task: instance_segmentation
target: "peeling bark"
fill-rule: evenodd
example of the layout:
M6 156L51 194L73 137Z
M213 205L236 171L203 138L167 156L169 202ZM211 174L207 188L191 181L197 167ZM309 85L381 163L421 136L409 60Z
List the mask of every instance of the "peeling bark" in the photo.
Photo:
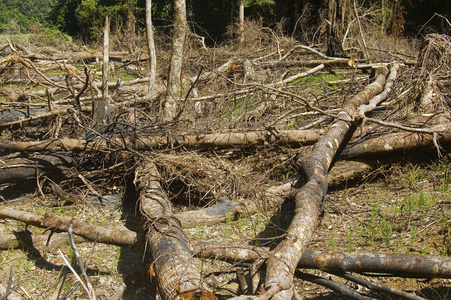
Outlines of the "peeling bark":
M201 296L205 299L215 299L215 296L209 291L203 287L202 278L193 260L193 256L189 247L188 247L186 238L180 222L171 211L171 206L166 194L161 187L159 180L160 176L154 164L149 162L144 162L135 170L135 183L140 192L139 201L139 205L141 213L145 219L145 224L147 247L152 263L150 267L152 275L155 274L158 290L162 299L194 299L195 296Z

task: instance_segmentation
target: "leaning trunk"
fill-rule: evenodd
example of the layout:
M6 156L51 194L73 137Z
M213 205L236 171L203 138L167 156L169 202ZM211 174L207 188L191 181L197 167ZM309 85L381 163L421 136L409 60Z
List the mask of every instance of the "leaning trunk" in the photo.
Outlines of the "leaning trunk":
M152 9L151 11L152 5L152 1L150 0L146 0L146 21L147 39L147 43L149 55L149 63L150 67L149 80L149 93L151 92L152 88L155 83L156 79L156 52L154 38L152 20Z
M288 230L286 237L273 251L267 263L267 276L265 284L266 292L264 299L268 299L280 291L291 289L293 281L293 275L298 262L311 239L315 230L319 223L323 200L328 188L327 178L328 172L332 165L334 158L338 156L340 151L345 145L353 133L352 126L358 107L366 103L377 94L381 92L385 82L386 68L381 68L375 82L369 85L361 92L345 103L343 108L338 115L339 119L331 125L324 137L316 143L311 154L304 158L300 163L299 172L300 178L294 187L295 214ZM285 296L280 295L283 299Z

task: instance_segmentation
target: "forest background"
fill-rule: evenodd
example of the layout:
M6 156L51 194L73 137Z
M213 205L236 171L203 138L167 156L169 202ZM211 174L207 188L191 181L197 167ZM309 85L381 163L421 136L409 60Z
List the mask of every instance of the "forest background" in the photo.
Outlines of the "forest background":
M75 38L85 42L91 42L98 41L101 36L105 16L109 15L113 32L120 33L133 31L138 34L145 34L145 0L0 0L0 34L16 34L34 32L45 30L50 35L56 35L60 31L67 35L66 39ZM449 19L451 15L451 2L444 0L420 1L404 0L398 1L374 0L372 1L363 1L363 5L369 7L377 7L381 18L389 20L383 23L382 31L389 34L402 34L408 36L415 36L432 32L445 33L450 30L443 18L433 18L435 12ZM288 0L244 0L246 18L260 21L263 26L273 27L283 21L285 31L296 37L302 38L306 31L315 32L301 27L297 22L301 16L311 28L316 28L321 25L322 15L327 14L328 0L319 1L307 0L300 1ZM228 37L228 28L236 22L238 6L238 1L210 0L187 0L187 15L191 31L206 37L206 41L210 46L220 42ZM170 30L172 22L172 7L173 1L163 0L157 0L152 2L152 12L155 31L164 32ZM395 28L402 18L402 29Z

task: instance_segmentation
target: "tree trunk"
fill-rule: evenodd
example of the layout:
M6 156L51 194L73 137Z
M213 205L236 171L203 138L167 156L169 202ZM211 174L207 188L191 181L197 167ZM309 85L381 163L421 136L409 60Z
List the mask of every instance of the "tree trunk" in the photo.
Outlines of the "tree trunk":
M172 49L170 69L168 80L166 97L165 98L163 120L166 121L171 121L176 117L179 111L182 92L181 78L182 74L183 57L184 47L186 36L186 32L188 29L186 15L186 0L174 0L174 23L172 43Z
M344 50L343 51L342 41L344 30L344 26L345 16L347 8L347 0L329 0L328 16L329 22L329 27L327 39L327 56L334 57L345 57Z
M240 43L243 43L244 41L244 0L239 0L239 27Z
M104 35L103 54L102 77L102 97L93 101L93 116L94 127L97 131L104 126L109 122L109 109L110 101L108 93L109 73L109 29L110 25L108 15L105 19Z
M202 278L193 260L193 256L189 247L188 247L186 238L180 222L172 212L170 203L159 182L160 178L159 173L153 163L145 161L135 170L135 183L140 192L139 201L139 205L141 213L145 220L145 226L147 245L147 249L150 255L152 263L149 269L152 276L156 278L158 290L162 300L175 298L184 299L194 299L199 296L203 299L215 299L214 295L203 287Z
M149 65L150 69L149 76L149 85L148 90L150 94L152 88L155 83L156 79L156 52L154 39L152 19L152 0L146 0L146 21L147 39L147 43L149 55Z
M300 162L299 170L300 180L294 185L295 190L294 199L296 207L295 214L287 232L287 236L273 251L267 262L267 275L265 283L266 292L263 299L268 299L281 291L292 288L293 276L296 266L312 237L315 230L319 223L323 200L328 188L327 179L328 172L339 150L344 146L352 135L351 124L359 106L366 103L377 94L381 92L385 83L387 72L386 68L381 68L375 82L369 85L361 92L346 102L343 108L338 115L339 119L332 124L323 138L316 143L311 154L306 157Z

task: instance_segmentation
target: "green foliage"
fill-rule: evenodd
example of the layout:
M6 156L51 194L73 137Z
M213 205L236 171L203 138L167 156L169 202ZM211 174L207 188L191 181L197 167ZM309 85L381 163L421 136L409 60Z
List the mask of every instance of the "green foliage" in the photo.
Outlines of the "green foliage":
M93 41L101 38L105 17L108 15L110 19L111 29L113 31L135 30L132 28L127 28L135 19L135 15L142 11L137 6L139 0L57 0L56 4L53 8L49 15L49 20L61 30L73 36L78 36L87 41Z
M18 34L28 32L29 26L38 23L45 23L46 17L49 13L51 8L55 3L56 0L25 0L21 1L17 0L0 0L0 33L13 34Z

